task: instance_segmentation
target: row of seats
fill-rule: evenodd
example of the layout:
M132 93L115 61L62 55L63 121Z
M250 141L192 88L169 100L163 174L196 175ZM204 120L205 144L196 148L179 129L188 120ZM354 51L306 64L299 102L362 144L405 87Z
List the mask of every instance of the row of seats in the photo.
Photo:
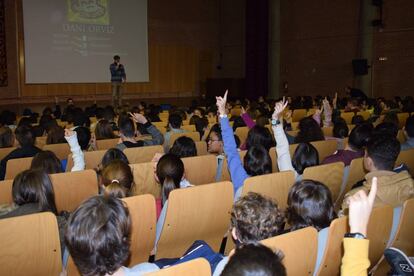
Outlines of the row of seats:
M171 192L164 227L158 245L156 259L181 256L190 245L196 240L205 240L215 251L219 251L223 237L228 230L233 199L233 190L231 182L221 182L184 189L178 189ZM60 253L59 238L55 216L49 213L31 215L0 220L0 274L29 275L57 275L62 266ZM310 227L265 240L263 244L275 249L282 250L285 256L283 261L289 275L312 275L316 269L317 275L338 275L343 252L341 244L344 234L349 231L347 217L341 217L333 221L327 232L325 248L319 262L320 266L315 267L318 249L318 234L316 230ZM393 223L393 209L389 206L385 206L374 209L368 226L368 237L370 241L369 257L373 266L379 261L387 244L396 246L409 254L414 251L414 238L412 234L414 230L414 198L406 201L397 220L395 235L390 239ZM147 261L154 244L155 236L155 198L150 195L141 195L123 199L130 210L132 222L131 251L130 266ZM68 269L71 275L77 275L76 269L70 260ZM243 194L248 192L248 186L244 186Z

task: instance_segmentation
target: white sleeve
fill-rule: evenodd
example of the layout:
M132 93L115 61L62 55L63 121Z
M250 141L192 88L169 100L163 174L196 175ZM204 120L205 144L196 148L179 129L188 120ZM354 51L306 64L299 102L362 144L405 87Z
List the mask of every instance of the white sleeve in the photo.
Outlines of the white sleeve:
M70 149L72 153L72 157L74 165L71 169L71 171L81 171L85 169L85 164L83 151L82 151L77 138L77 134L76 132L71 136L64 136L67 141L70 147Z
M292 162L289 150L289 144L285 133L283 129L283 126L284 125L280 124L273 127L273 130L276 142L276 146L277 160L279 171L288 171L290 170L295 172L295 170L292 165Z

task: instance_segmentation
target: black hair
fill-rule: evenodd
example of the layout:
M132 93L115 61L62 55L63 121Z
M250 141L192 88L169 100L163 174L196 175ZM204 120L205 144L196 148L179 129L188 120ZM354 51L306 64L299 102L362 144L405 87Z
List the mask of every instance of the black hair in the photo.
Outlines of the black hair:
M179 114L175 112L175 113L170 114L168 120L169 125L171 125L171 127L175 129L179 129L181 127L182 123L182 118Z
M55 203L53 187L49 177L45 171L39 170L25 170L17 175L13 181L12 190L12 195L14 203L20 206L26 204L32 203L36 203L38 207L39 212L49 211L57 215L57 211Z
M248 149L252 146L259 145L263 146L268 152L270 148L275 146L274 138L269 129L261 126L255 125L254 127L249 130L248 135L246 141L246 148Z
M377 169L382 170L392 171L401 149L400 142L393 136L385 134L378 133L371 136L367 144L367 156L373 160L374 165Z
M131 138L135 136L135 126L133 120L128 117L123 117L125 118L120 118L119 122L118 126L119 124L120 133L126 137L127 137Z
M308 167L319 165L319 155L317 150L312 144L308 143L299 143L294 153L292 160L292 164L294 168L299 175L302 175L304 170Z
M320 126L318 124L312 117L306 117L300 120L298 125L299 131L296 137L295 138L295 143L300 143L316 141L324 140L325 138Z
M363 123L364 123L365 120L364 119L362 115L354 115L352 118L351 123L355 125L359 125Z
M180 183L184 174L184 164L180 158L173 154L166 154L161 157L157 164L156 174L160 183L162 187L162 200L163 204L168 200L170 192L175 189L180 188Z
M41 170L49 174L59 173L63 172L61 163L60 161L55 154L51 151L41 151L34 156L31 163L30 169L36 169Z
M333 127L333 136L337 138L344 138L348 137L349 129L346 123L340 122L336 123L335 123Z
M114 55L113 59L116 60L120 60L120 56L118 55Z
M269 152L263 146L259 145L251 146L244 157L244 168L247 174L251 176L262 175L272 173L272 161L270 157Z
M35 138L36 139L31 127L25 126L19 126L15 131L15 136L21 147L34 146L35 142Z
M107 150L102 159L100 164L102 168L105 168L111 161L116 160L121 160L126 163L129 164L129 161L127 157L124 152L116 148L112 148Z
M379 134L390 135L396 137L397 137L399 129L398 125L395 124L391 122L382 122L375 127L374 132L375 134Z
M221 275L224 276L287 276L286 270L282 262L282 254L273 252L272 250L263 245L257 243L255 244L247 244L237 248L234 255L230 258Z
M235 132L238 127L245 127L246 125L242 117L240 116L238 116L234 118L233 123L233 132Z
M320 182L312 180L303 180L295 183L291 188L288 195L288 206L286 210L287 223L291 226L291 230L296 230L310 226L315 227L318 231L329 226L332 220L336 218L337 216L334 209L331 192L327 186Z
M73 130L77 133L77 138L80 146L82 150L87 150L91 139L91 133L89 128L83 127L78 127Z
M365 123L354 127L354 128L349 135L348 144L353 150L358 151L363 150L366 145L372 134L373 128L372 124L369 124Z
M9 127L5 126L1 126L3 127L0 127L0 148L12 147L13 145L14 140L14 136L12 131Z
M411 115L411 116L407 118L405 125L405 130L407 133L407 134L410 138L414 137L414 115Z
M174 144L173 145L169 151L169 153L174 154L179 157L181 158L188 157L197 156L197 149L193 139L190 138L185 136L182 136L175 140Z

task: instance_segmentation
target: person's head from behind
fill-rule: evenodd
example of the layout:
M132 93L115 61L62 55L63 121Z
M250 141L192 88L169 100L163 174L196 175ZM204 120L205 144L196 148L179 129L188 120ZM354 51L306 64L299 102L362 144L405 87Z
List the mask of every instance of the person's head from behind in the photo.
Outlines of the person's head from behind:
M169 153L173 154L181 158L197 156L197 149L194 141L190 137L182 136L175 140L174 144L173 145L169 151Z
M4 148L11 147L14 145L14 136L12 131L9 127L5 126L1 127L0 128L0 148Z
M269 120L266 116L260 115L262 116L258 116L256 120L256 125L264 127L269 124Z
M34 146L35 142L35 136L33 132L31 127L25 126L20 126L22 127L18 127L15 131L15 135L16 139L21 147L27 147Z
M66 141L64 137L65 135L64 130L62 127L58 126L53 126L55 127L50 128L47 134L46 144L53 144L66 143Z
M121 136L122 139L122 137L129 138L134 138L136 133L136 127L133 121L129 117L125 117L119 120L119 128Z
M255 242L278 235L283 229L284 220L285 220L283 212L279 209L277 204L272 200L256 193L250 192L245 196L236 201L232 208L231 217L231 227L232 237L236 244L237 245L245 244Z
M222 136L221 129L219 124L215 124L211 129L207 140L208 151L209 153L218 154L222 154L224 149L223 139Z
M116 137L113 131L112 126L108 120L102 119L104 120L100 120L96 125L95 130L95 136L97 140L106 139L111 139L116 138Z
M42 115L39 121L39 124L47 133L52 127L57 126L57 122L56 121L52 116L53 115Z
M383 122L389 122L394 124L398 126L399 126L399 120L396 112L389 112L386 114L385 115L383 119Z
M57 213L54 196L54 192L52 184L50 179L47 173L41 170L25 170L17 175L14 179L12 187L12 195L14 203L19 206L27 204L36 204L39 212L48 211L52 212L57 215Z
M100 175L100 183L104 193L110 195L120 198L131 196L134 185L134 181L132 172L130 166L126 163L120 160L113 160L103 169Z
M156 171L156 178L157 182L161 184L162 190L161 189L162 199L163 204L168 200L170 192L176 189L180 188L180 183L184 176L184 165L181 159L177 156L169 153L162 156L159 160L157 164Z
M389 135L394 136L392 137L397 137L399 129L398 125L391 122L382 122L375 127L374 131L376 134Z
M87 120L89 120L84 112L81 108L75 108L69 113L68 114L68 122L73 124L73 126L84 126L87 124Z
M109 165L112 161L116 160L120 160L127 164L129 164L129 161L127 157L124 152L116 148L110 148L112 149L108 149L104 155L101 161L100 166L102 169Z
M298 125L299 130L298 134L295 138L295 143L299 143L316 141L325 140L324 135L321 128L315 120L311 117L306 117L302 119L301 119Z
M351 124L355 125L359 125L363 123L364 123L365 120L364 119L362 115L355 115L352 117Z
M250 147L259 145L262 146L267 150L268 150L275 145L273 135L271 134L269 129L265 127L256 125L257 126L255 126L249 130L248 135L246 141L246 148L249 149Z
M335 138L339 138L342 139L348 137L349 129L346 123L340 122L336 123L335 123L333 127L333 135Z
M62 168L60 160L57 157L52 151L41 151L34 156L32 160L30 169L35 170L41 170L47 173L48 174L60 173L62 172Z
M110 196L94 196L83 202L71 215L68 221L65 236L65 243L75 264L82 275L111 275L121 268L127 260L129 256L131 225L131 221L128 209L120 199Z
M364 159L364 166L369 172L374 171L383 170L388 171L392 171L394 167L396 161L400 152L400 143L394 136L383 134L373 134L367 144Z
M17 127L24 126L31 127L32 121L29 117L22 117L19 121L19 122L17 126Z
M288 195L288 206L286 212L287 221L291 227L291 230L296 230L310 226L315 227L318 231L329 226L331 221L337 217L334 209L331 192L327 186L320 182L311 180L303 180L294 184L291 188Z
M349 136L348 143L349 146L352 150L356 151L360 151L364 149L367 144L368 141L372 134L373 128L372 124L368 124L366 123L357 126L353 128Z
M267 149L260 145L257 145L250 147L245 156L243 162L244 168L249 176L254 176L268 174L272 172L272 162L269 153Z
M405 125L405 129L406 135L410 138L414 138L414 115L412 115L408 118L407 119Z
M282 254L273 252L272 250L265 246L257 243L258 244L249 244L236 248L234 255L231 256L222 273L220 274L223 276L286 276L286 270L282 262Z
M169 127L175 129L180 129L182 124L182 118L180 114L176 113L173 113L169 115L168 122Z
M312 144L308 143L299 143L294 153L292 160L292 165L296 171L299 175L303 174L304 170L308 167L319 165L319 155L317 150Z
M88 149L91 138L91 133L89 128L83 127L78 127L73 130L77 133L77 136L78 142L82 150L86 150Z

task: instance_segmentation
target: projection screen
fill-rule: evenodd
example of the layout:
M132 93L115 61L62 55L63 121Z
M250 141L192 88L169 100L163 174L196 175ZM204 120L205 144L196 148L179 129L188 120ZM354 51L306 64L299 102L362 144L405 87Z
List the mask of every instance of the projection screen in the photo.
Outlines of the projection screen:
M147 0L23 0L24 39L25 51L25 71L26 83L85 83L110 82L109 66L112 62L113 55L118 54L121 58L121 62L125 67L128 82L149 82L148 67L147 8Z

